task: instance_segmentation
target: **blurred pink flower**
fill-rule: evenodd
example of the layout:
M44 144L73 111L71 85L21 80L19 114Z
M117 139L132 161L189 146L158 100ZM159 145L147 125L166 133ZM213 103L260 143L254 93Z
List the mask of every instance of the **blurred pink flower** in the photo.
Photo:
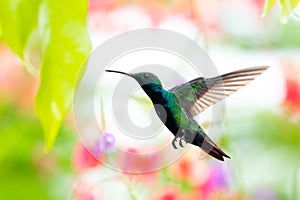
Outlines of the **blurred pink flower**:
M8 47L0 42L0 53L1 57L0 62L1 69L0 78L0 95L2 98L2 100L8 100L22 107L26 107L33 108L34 98L37 90L38 84L38 79L27 72L24 67L23 68L18 59Z
M90 15L97 16L99 21L108 14L116 10L132 6L141 8L149 17L151 21L152 26L155 27L159 26L164 21L171 16L176 16L190 21L200 28L202 31L205 27L208 31L212 29L215 33L215 31L219 29L218 11L218 7L216 6L218 2L217 0L206 1L192 0L194 1L178 0L171 1L159 0L120 0L116 1L110 0L99 1L95 0L89 0L89 11ZM115 26L110 24L106 24L107 28L110 29Z
M100 162L96 159L94 155L93 155L79 142L78 142L75 147L73 154L73 166L75 170L75 171L79 172L86 169L94 167L100 164Z
M262 12L265 1L266 0L252 0L253 2L260 11L261 12Z
M93 194L93 189L92 191L93 186L92 185L88 183L80 182L76 187L74 191L74 195L76 199L77 200L94 200L96 199ZM97 200L101 199L100 198L97 194Z
M169 3L165 1L157 0L141 0L137 1L133 0L134 1L126 0L121 0L117 1L109 0L100 1L96 0L90 0L89 3L89 11L92 15L93 14L97 12L107 13L115 9L118 9L122 7L133 5L139 6L140 7L146 11L152 20L154 25L156 25L161 21L167 16L168 10L172 10L170 8L172 4Z
M99 11L105 12L109 12L110 11L117 6L117 1L111 0L89 0L89 12L92 13Z
M153 171L153 170L159 161L159 157L158 155L154 153L148 154L143 154L139 152L135 149L133 148L129 148L126 152L122 152L124 153L118 155L119 157L119 164L122 170L126 173L126 172L133 173L142 173L149 172Z

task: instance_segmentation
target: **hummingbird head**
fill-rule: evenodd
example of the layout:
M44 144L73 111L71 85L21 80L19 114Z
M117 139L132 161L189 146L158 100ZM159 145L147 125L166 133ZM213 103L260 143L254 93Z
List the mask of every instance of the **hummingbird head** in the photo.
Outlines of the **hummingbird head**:
M148 72L134 73L128 73L112 70L106 70L106 72L113 72L123 74L131 77L135 79L140 85L144 90L147 87L149 87L157 89L161 89L162 87L161 83L159 79L156 75L153 74Z

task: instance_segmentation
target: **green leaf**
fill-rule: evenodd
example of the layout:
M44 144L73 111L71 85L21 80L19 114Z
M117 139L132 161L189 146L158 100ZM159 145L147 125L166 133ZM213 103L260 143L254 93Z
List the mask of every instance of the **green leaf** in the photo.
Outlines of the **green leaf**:
M280 3L282 7L280 19L280 22L285 24L286 23L288 22L289 17L298 4L300 0L280 0Z
M2 37L2 24L0 19L0 42L2 40L1 35Z
M0 13L1 35L1 39L4 40L14 53L18 55L21 60L24 60L24 50L29 38L34 30L36 29L38 16L39 6L42 0L33 0L29 1L25 0L0 0Z
M264 17L269 13L275 2L275 0L266 0L264 4L263 13L262 11L261 17Z
M280 0L279 2L281 6L281 11L280 22L284 24L288 22L289 17L298 4L299 4L300 0ZM263 17L267 15L269 13L275 2L275 0L265 0L265 2L262 14L261 16Z
M87 29L87 1L75 0L45 0L42 4L40 18L41 27L39 27L41 32L43 52L44 54L40 74L40 83L35 103L35 109L43 127L46 143L45 151L49 151L53 146L63 120L71 104L75 86L75 82L79 73L81 67L90 51L91 47L90 39Z

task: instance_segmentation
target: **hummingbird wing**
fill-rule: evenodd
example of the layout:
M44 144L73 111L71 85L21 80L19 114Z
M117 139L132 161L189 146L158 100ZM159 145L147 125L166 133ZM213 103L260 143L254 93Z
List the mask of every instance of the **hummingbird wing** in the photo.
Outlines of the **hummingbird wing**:
M219 76L211 78L202 78L204 77L197 78L183 84L174 87L169 90L174 93L179 104L182 108L189 116L193 117L197 115L212 105L224 99L228 96L235 92L249 83L257 77L267 69L268 69L268 66L260 66L258 67L253 67L240 70L232 72Z

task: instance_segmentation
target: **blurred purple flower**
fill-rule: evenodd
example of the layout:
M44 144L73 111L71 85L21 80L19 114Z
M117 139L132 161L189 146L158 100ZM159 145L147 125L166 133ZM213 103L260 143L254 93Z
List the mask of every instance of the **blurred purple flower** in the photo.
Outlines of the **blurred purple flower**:
M227 168L226 170L226 166L218 164L219 163L215 163L210 166L210 173L206 183L205 184L206 189L211 190L217 190L222 189L227 187L229 182L229 172Z
M97 158L102 153L112 153L115 149L115 138L113 134L105 132L102 137L102 138L96 141L95 146L94 154Z

